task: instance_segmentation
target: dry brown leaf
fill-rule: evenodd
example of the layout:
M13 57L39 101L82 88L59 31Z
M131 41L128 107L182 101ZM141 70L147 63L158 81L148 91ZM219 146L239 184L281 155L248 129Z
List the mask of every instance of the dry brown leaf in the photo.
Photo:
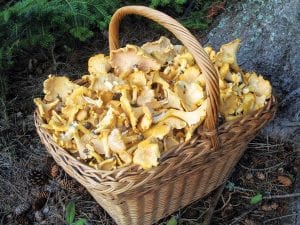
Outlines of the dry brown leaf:
M248 219L245 219L244 224L247 225L257 225L257 223L252 220Z
M263 211L268 211L266 212L270 211L275 210L278 208L278 204L277 203L273 203L271 204L266 204L261 206L263 207L261 207Z
M245 176L246 179L249 180L253 178L253 174L251 173L247 173Z
M292 181L289 177L280 175L277 177L277 179L279 182L280 183L286 187L287 187L291 186L292 182Z
M265 180L266 178L265 174L261 172L257 172L256 175L256 177L260 180Z

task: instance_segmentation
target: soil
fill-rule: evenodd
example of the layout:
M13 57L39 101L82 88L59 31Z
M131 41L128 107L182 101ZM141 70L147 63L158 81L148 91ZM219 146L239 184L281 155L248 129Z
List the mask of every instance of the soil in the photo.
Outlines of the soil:
M36 212L32 208L26 212L22 213L22 216L29 219L31 224L65 224L65 208L68 202L73 201L76 206L76 218L86 218L89 225L110 225L115 224L106 212L98 205L84 188L60 169L57 176L52 176L48 173L44 173L49 166L54 164L41 143L36 133L33 121L33 113L34 107L33 98L42 95L42 83L50 73L68 75L73 80L87 71L86 64L88 57L96 53L101 49L106 53L108 44L104 36L99 40L95 41L91 44L66 55L61 55L55 48L51 58L44 58L40 55L35 55L22 65L18 65L14 70L9 71L8 78L9 85L6 108L7 116L6 124L0 131L0 224L8 224L12 225L19 224L20 218L16 216L16 209L26 202L31 204L36 201L38 192L47 191L46 201L39 209L43 218L38 217ZM222 193L214 212L211 223L216 225L237 224L249 225L262 224L292 224L296 217L296 213L292 211L291 206L293 195L295 179L300 167L297 155L297 150L284 143L258 137L250 143L247 151L238 164ZM200 200L173 214L179 224L201 224L210 206L215 199L213 193L204 199ZM171 35L157 30L147 31L139 26L131 27L125 26L122 32L122 43L128 42L137 44L156 39L161 35ZM46 183L41 185L35 185L30 182L29 177L33 170L41 170L45 177ZM251 199L261 193L265 199L256 204L250 204ZM166 224L170 217L164 219L156 224ZM279 194L284 198L278 198Z

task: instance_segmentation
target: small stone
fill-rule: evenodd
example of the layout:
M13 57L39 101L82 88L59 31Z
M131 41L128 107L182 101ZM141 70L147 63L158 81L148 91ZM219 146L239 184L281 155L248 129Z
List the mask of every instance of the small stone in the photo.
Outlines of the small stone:
M15 208L15 214L18 216L25 213L30 210L31 206L32 205L28 202L24 202L20 204Z
M36 211L34 214L36 221L39 222L43 221L44 217L44 214L40 211Z
M23 113L21 112L17 112L16 117L18 118L22 117Z
M44 215L48 215L49 211L50 211L49 208L50 207L45 207L42 211Z

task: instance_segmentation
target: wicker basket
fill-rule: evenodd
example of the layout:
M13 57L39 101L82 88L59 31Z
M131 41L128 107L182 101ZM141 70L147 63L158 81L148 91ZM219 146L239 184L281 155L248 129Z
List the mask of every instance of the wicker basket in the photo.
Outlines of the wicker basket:
M95 199L111 216L119 225L149 225L185 206L201 198L215 189L225 181L244 152L248 144L265 124L272 119L276 111L276 102L273 96L264 107L237 120L225 123L217 127L219 99L218 74L202 47L191 33L175 20L160 12L143 6L129 6L118 9L113 16L109 28L109 40L110 50L118 49L119 26L120 22L125 15L132 14L140 15L153 20L168 29L184 44L193 55L198 65L205 75L208 99L207 116L203 127L199 127L195 135L188 143L184 143L168 151L161 157L159 166L149 170L142 170L135 166L130 166L111 171L103 171L94 169L80 162L55 143L47 130L41 128L42 120L36 111L35 116L35 123L39 136L49 152L60 166L71 176L81 183L91 194Z

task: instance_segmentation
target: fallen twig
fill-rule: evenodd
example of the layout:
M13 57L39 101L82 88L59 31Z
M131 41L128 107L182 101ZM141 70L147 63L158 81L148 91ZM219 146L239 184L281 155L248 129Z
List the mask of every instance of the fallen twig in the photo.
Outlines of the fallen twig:
M278 199L287 198L300 197L300 193L291 193L293 194L279 195L267 196L263 197L263 200Z
M241 220L247 215L257 208L258 206L258 204L254 205L253 205L246 211L239 216L233 219L229 225L233 225L240 221Z
M278 217L277 217L270 219L264 221L263 224L264 224L277 220L290 217L295 216L296 216L300 215L299 213L295 213L286 215Z
M225 202L223 198L223 206L220 208L214 211L217 212L222 211L229 203L231 199L233 194L234 194L234 192L230 192L232 193L229 193L229 196L227 200Z
M213 202L210 206L208 210L203 223L201 224L204 225L209 225L211 221L213 214L218 202L221 195L226 185L226 182L224 182L217 190L216 194L214 196Z
M281 162L273 166L260 169L252 168L250 168L241 164L239 164L242 168L253 171L266 171L274 169L283 165L285 163Z

